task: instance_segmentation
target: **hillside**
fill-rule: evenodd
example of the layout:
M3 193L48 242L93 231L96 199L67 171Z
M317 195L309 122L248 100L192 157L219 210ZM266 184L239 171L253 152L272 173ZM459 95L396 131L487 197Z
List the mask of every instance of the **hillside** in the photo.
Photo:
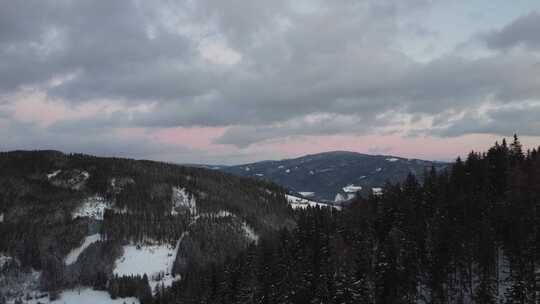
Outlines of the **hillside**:
M410 173L416 174L421 180L425 170L434 166L437 170L446 167L446 163L379 155L371 155L342 151L335 151L276 161L265 161L233 166L221 166L215 167L222 171L242 176L253 177L258 179L272 181L304 196L319 200L338 202L352 198L353 194L358 191L367 197L375 189L382 188L386 182L400 182Z
M463 160L459 159L442 172L429 171L421 184L412 173L404 181L384 187L381 195L355 199L338 213L329 208L308 208L297 214L297 227L291 231L285 230L272 239L265 239L244 251L236 258L189 276L156 299L156 303L294 303L367 304L390 303L408 304L447 303L485 304L538 303L540 296L540 155L538 148L524 152L516 136L511 144L497 143L486 152L472 152Z
M265 235L283 228L292 228L295 224L284 189L271 183L235 176L217 171L156 162L113 158L102 158L79 154L67 155L54 151L15 151L0 154L0 301L24 297L30 302L48 293L51 299L74 297L68 289L83 286L106 291L114 298L134 297L145 303L158 288L165 288L181 278L189 269L222 262L238 253Z

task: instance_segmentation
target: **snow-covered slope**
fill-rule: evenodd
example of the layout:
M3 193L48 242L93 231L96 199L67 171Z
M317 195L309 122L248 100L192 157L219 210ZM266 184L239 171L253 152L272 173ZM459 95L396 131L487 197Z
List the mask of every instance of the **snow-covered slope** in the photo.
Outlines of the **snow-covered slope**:
M152 290L154 290L155 286L163 283L166 287L171 285L174 280L179 279L179 276L175 277L172 276L172 269L181 239L180 239L175 246L168 244L131 244L123 247L123 255L117 259L113 273L119 276L142 275L147 274Z
M76 262L81 253L88 247L92 244L100 240L100 235L98 234L92 234L94 235L87 236L79 247L75 248L66 256L65 261L64 261L66 265L70 265Z

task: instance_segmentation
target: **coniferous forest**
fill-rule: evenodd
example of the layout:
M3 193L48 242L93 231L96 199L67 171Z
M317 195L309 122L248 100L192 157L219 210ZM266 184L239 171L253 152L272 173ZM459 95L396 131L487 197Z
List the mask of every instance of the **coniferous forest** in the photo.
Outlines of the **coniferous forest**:
M157 294L154 303L537 303L540 299L540 158L538 150L523 151L519 140L516 136L512 143L497 143L485 153L471 152L465 160L458 158L453 166L439 173L428 169L421 184L412 174L400 184L387 185L382 196L372 196L367 199L358 199L343 211L314 208L296 212L297 226L294 230L284 230L251 246L236 257L221 264L190 270L182 281L174 284L172 288Z
M29 269L41 270L40 287L53 300L64 289L83 285L108 292L112 298L136 297L143 303L410 303L539 303L540 295L540 155L537 149L524 151L517 136L509 144L504 140L483 153L471 152L466 159L459 158L443 171L428 167L421 178L411 174L401 183L386 185L381 194L357 198L342 209L314 207L293 210L286 206L283 189L275 185L207 170L187 168L166 164L42 152L3 154L2 211L7 216L0 225L2 251L17 259L3 265L0 278L20 278ZM171 244L180 238L179 247L172 272L181 276L169 286L158 284L151 288L148 275L118 276L112 270L126 243L152 241ZM81 197L97 192L114 202L100 220L70 216ZM44 181L40 172L49 172L59 166L73 176L75 168L88 168L90 177L84 187L76 190ZM196 218L185 212L171 213L171 186L180 184L197 194L199 212ZM91 229L99 231L101 240L88 247L73 265L64 264L64 258ZM250 224L260 237L254 241L244 238L242 226ZM111 188L111 176L124 176L125 182L118 191ZM219 216L219 210L228 210L236 216ZM23 216L29 214L42 214L36 217Z

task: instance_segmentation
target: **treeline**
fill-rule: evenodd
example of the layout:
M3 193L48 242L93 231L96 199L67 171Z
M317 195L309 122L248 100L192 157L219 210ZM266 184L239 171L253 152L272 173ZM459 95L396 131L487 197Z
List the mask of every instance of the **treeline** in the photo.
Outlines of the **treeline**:
M110 279L107 289L112 299L132 297L138 298L141 304L149 304L153 303L152 294L150 287L148 278L146 274L141 277L140 275L134 276L122 276L120 277L116 275Z
M267 238L243 251L240 255L223 263L190 270L182 280L155 299L157 303L538 303L540 288L540 198L540 155L537 149L524 152L516 135L512 143L497 143L485 153L471 152L465 160L457 159L454 165L441 173L427 168L424 182L420 184L412 174L403 183L386 185L382 196L373 196L366 200L359 200L341 212L316 208L297 212L297 227L292 231L283 230L278 237Z

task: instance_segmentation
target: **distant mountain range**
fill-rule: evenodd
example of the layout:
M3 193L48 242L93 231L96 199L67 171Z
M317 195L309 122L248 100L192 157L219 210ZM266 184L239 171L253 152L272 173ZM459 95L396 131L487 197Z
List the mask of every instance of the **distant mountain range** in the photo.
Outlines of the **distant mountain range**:
M370 155L345 151L333 151L277 161L265 161L233 166L206 166L210 168L237 175L272 181L306 197L322 201L340 202L353 198L355 193L359 192L363 195L368 195L373 192L378 193L387 181L396 182L403 180L410 171L421 179L425 169L433 166L438 170L446 167L448 163L381 155Z

